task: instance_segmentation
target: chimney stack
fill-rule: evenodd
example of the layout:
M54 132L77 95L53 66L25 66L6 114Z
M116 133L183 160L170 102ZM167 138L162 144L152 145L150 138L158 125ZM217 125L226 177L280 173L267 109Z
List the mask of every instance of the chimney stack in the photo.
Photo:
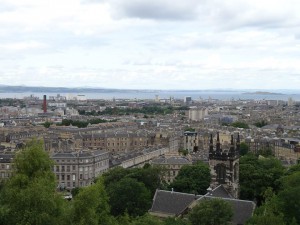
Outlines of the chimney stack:
M43 95L43 109L44 113L47 113L47 104L46 95Z

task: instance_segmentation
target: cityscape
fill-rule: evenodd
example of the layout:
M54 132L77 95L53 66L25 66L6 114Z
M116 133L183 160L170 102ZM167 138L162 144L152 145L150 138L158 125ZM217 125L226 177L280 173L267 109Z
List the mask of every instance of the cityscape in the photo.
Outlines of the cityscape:
M148 214L158 218L184 218L187 213L197 202L207 198L220 198L233 205L233 217L229 220L234 224L243 224L254 219L255 208L266 207L261 193L250 193L244 190L248 184L246 179L256 179L246 173L248 169L238 168L250 162L242 162L242 158L260 156L255 160L270 160L268 169L282 169L281 173L292 168L299 168L300 150L300 101L295 101L291 97L286 100L243 100L193 99L190 95L180 99L172 97L162 98L157 94L151 99L88 99L84 94L68 95L58 94L50 96L45 95L41 98L32 94L21 99L11 98L0 98L1 124L1 143L0 166L1 180L3 184L14 176L14 160L18 152L25 148L33 140L41 140L42 148L54 163L50 171L55 175L56 191L71 201L75 201L76 190L96 185L95 180L103 176L117 176L121 169L133 171L137 168L141 169L148 165L153 169L164 168L160 171L156 171L151 175L159 177L159 182L151 192L153 200L144 205L142 212L138 213L130 208L126 208L130 216L145 215L148 210ZM181 168L191 168L199 164L210 172L205 187L189 188L180 183ZM272 177L268 187L259 188L275 188L276 179L284 179L278 173ZM121 210L112 208L115 216L120 216ZM207 179L203 170L198 176L203 180ZM192 177L192 181L184 181L197 183L197 177ZM151 182L153 178L148 177L146 182ZM189 223L183 219L182 224ZM255 177L259 179L267 178ZM190 193L195 194L195 198Z
M0 225L300 225L300 13L300 2L295 0L212 0L58 0L0 0Z

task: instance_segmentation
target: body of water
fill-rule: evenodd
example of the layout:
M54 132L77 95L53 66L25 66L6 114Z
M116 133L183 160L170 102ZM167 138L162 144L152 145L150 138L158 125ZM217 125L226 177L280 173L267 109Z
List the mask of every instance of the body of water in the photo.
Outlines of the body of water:
M233 100L231 99L238 100L238 99L245 100L249 99L260 100L282 100L287 101L290 97L295 101L300 101L300 94L293 94L289 93L285 94L256 94L246 93L235 91L114 91L110 91L106 92L99 92L91 93L93 92L84 93L44 93L36 92L4 93L0 93L0 98L15 98L22 99L33 94L33 95L42 99L43 95L45 94L48 96L55 96L59 94L63 96L70 96L85 95L87 99L104 99L109 100L114 98L119 99L155 99L156 95L158 95L160 99L169 99L171 96L175 99L182 99L187 96L191 96L193 100L206 99Z

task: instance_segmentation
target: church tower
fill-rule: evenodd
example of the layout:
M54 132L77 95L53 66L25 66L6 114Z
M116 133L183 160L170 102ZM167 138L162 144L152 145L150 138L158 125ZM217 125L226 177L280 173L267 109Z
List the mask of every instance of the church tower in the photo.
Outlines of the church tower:
M240 144L240 140L239 133L235 141L233 135L231 135L231 141L229 149L222 149L219 136L219 133L217 133L216 145L214 146L212 133L210 138L209 157L209 164L212 177L211 184L212 188L214 188L221 184L225 187L226 190L230 193L232 197L237 198L239 197L239 160Z

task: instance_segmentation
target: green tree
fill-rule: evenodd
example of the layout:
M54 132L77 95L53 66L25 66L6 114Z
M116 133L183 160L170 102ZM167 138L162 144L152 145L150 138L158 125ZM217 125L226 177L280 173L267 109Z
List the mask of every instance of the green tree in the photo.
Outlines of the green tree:
M161 167L155 166L148 166L150 167L142 168L137 168L131 169L129 174L125 177L133 178L140 182L142 182L145 186L151 193L151 196L153 196L157 188L162 188L163 186L163 182L162 184L161 178L165 172L165 169Z
M170 188L174 188L175 191L198 194L204 194L206 193L206 189L209 187L211 178L210 171L208 165L201 162L196 163L198 164L192 165L187 165L182 167L179 172L177 176L174 180L169 186Z
M188 215L189 221L190 221L192 225L223 225L230 224L228 223L232 220L233 214L233 210L231 204L221 199L214 198L216 199L204 200L200 201L191 211Z
M48 121L47 120L44 124L43 122L43 126L46 128L49 128L52 123Z
M257 201L258 205L261 205L264 200L264 196L263 195L269 186L276 192L279 190L280 185L279 180L284 173L285 170L280 161L272 157L270 158L259 158L252 154L248 154L240 158L240 176L239 174L240 182L240 195L241 199L253 200Z
M81 188L76 196L72 205L71 216L72 220L72 224L77 225L83 225L87 224L92 225L104 225L111 224L114 222L113 218L109 214L110 210L108 202L108 197L104 188L103 182L100 178L96 183L88 187Z
M288 223L293 222L291 221L293 218L298 222L296 223L300 224L300 170L299 172L295 172L288 176L286 176L281 179L282 187L278 194L278 203L284 215L285 219Z
M111 208L111 211L114 216L122 215L126 212L131 216L140 216L144 214L150 208L151 204L151 194L149 190L145 187L144 183L136 181L138 180L126 177L116 182L112 183L107 187L107 191L109 195L109 200Z
M165 219L163 224L166 225L190 225L190 222L188 220L179 218L171 217L169 217Z
M27 143L25 149L24 149L17 153L14 162L14 174L5 185L1 198L1 219L2 224L11 225L45 225L60 224L64 215L64 199L55 191L56 185L55 177L52 171L53 162L50 159L48 155L43 149L43 144L41 141L33 140L31 142Z
M245 142L241 142L240 145L240 154L241 156L246 155L249 151L249 147Z
M272 147L264 147L260 149L259 150L257 154L259 155L263 155L261 156L267 157L274 156L274 152Z
M247 124L243 122L238 121L234 122L230 125L233 127L240 128L249 129L249 128L248 124Z
M253 124L255 125L255 126L260 128L264 126L268 125L268 123L266 121L262 120Z
M185 156L189 154L187 153L189 153L187 149L180 149L177 151L181 154Z
M265 202L260 207L256 208L255 212L252 218L251 217L249 221L247 221L247 225L266 225L273 224L279 225L283 225L287 224L285 223L283 214L279 208L278 199L270 187L264 192Z
M146 214L142 216L137 218L132 221L131 225L164 225L164 223L159 219L155 217L148 214Z
M122 167L114 167L107 172L103 174L104 184L106 188L111 184L119 181L130 173L130 169L125 169Z

